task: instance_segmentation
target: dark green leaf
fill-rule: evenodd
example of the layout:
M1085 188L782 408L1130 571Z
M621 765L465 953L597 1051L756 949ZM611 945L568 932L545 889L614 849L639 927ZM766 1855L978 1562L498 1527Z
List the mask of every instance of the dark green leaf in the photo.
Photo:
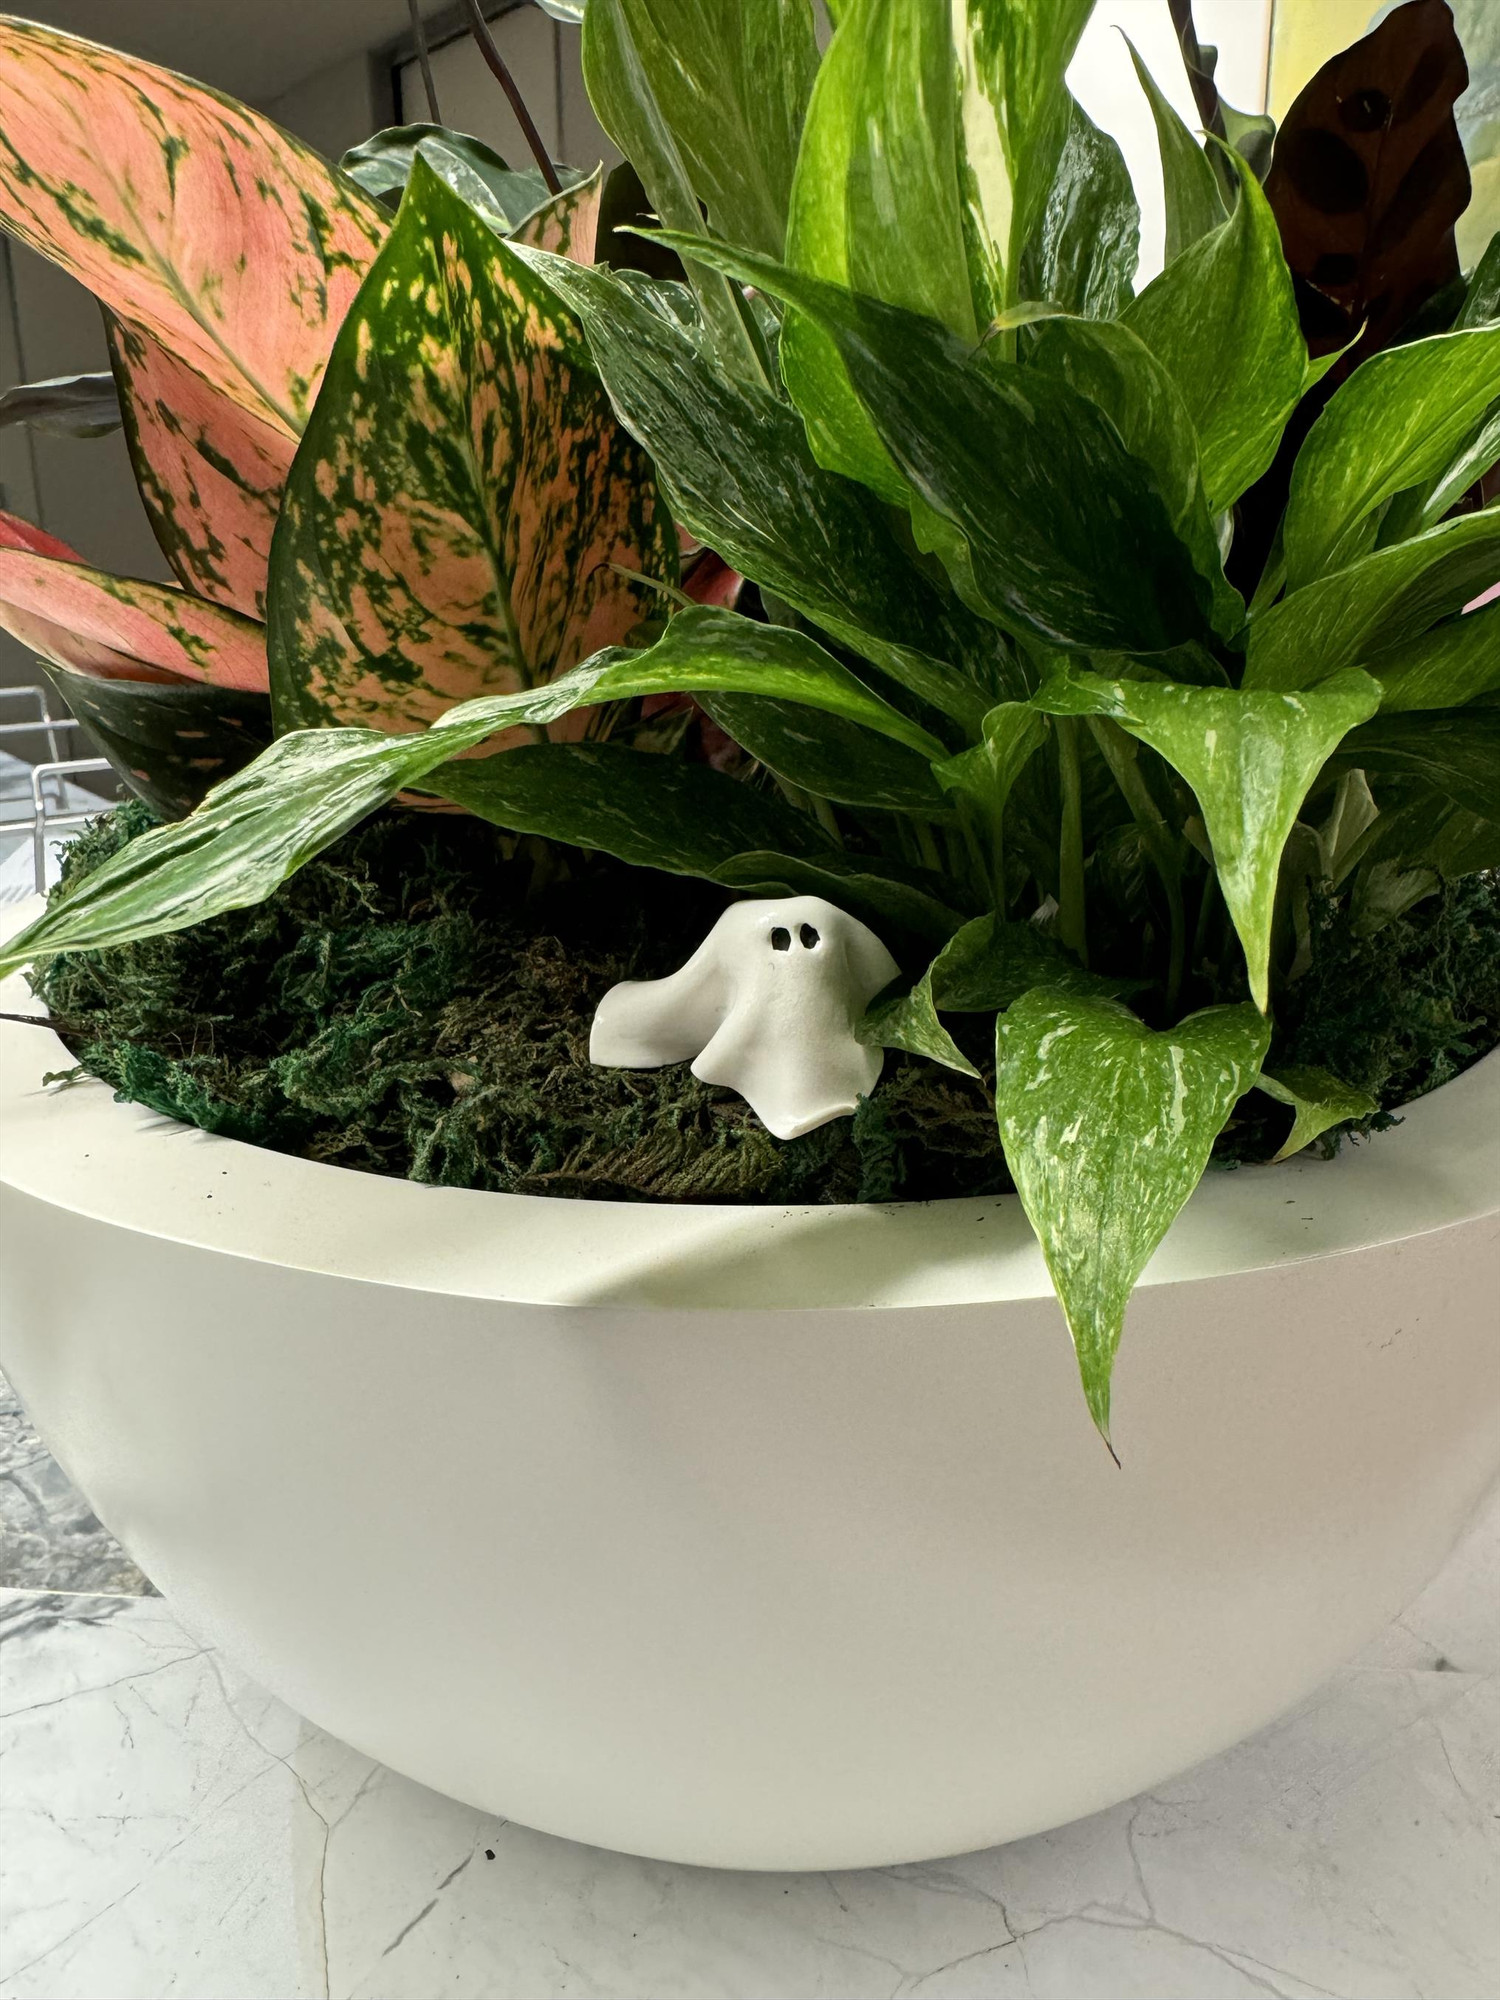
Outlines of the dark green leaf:
M527 745L478 760L454 760L431 775L422 786L509 830L539 836L611 854L629 864L713 879L718 868L749 847L816 853L829 845L814 820L769 794L702 765L604 743Z
M743 894L760 896L808 894L822 896L877 931L893 951L910 939L922 950L935 949L961 925L964 916L947 900L951 890L942 878L877 857L844 855L835 850L814 858L766 852L747 852L717 868L713 879Z
M265 695L198 682L147 681L107 678L51 664L44 669L58 693L129 789L166 819L177 819L196 808L210 787L247 765L271 740L270 703Z
M1339 388L1314 426L1295 464L1284 530L1288 585L1292 591L1356 560L1373 546L1383 507L1398 493L1439 477L1468 440L1500 393L1500 325L1442 335L1395 348L1368 361Z
M1149 102L1156 127L1166 198L1166 261L1169 265L1188 248L1224 223L1228 216L1218 176L1203 148L1156 83L1132 42L1125 38L1139 80Z
M12 387L0 395L0 428L23 423L52 436L86 439L102 436L119 429L122 421L118 394L112 373L108 372L61 377Z
M1414 640L1457 612L1493 583L1500 556L1500 507L1442 523L1419 536L1374 553L1295 592L1252 621L1244 685L1265 689L1309 687L1339 671Z
M1277 1076L1263 1070L1256 1080L1256 1087L1295 1112L1289 1136L1273 1158L1277 1163L1299 1153L1330 1128L1349 1120L1368 1117L1380 1109L1376 1101L1366 1093L1344 1083L1325 1070L1309 1067L1294 1067L1282 1069Z
M1486 325L1500 318L1500 232L1496 232L1470 277L1463 306L1456 322L1456 330L1463 330Z
M1458 806L1490 820L1500 820L1500 708L1482 705L1455 710L1378 717L1353 733L1342 746L1341 762L1364 769L1373 780L1383 775L1416 778Z
M1214 627L1225 640L1237 636L1245 624L1245 602L1226 578L1219 540L1203 486L1195 428L1175 379L1140 338L1121 323L1061 320L1040 329L1033 352L1032 365L1057 375L1101 408L1114 424L1129 451L1151 468L1176 533L1190 551L1198 572L1211 587Z
M545 276L583 320L600 374L623 421L650 452L676 517L737 569L764 586L935 707L974 729L1000 694L1025 690L1006 658L994 631L945 598L893 534L884 512L868 494L814 464L800 417L783 400L725 374L708 351L681 289L618 273L532 257Z
M273 695L282 727L349 721L402 730L424 725L458 699L537 685L629 633L658 606L656 594L621 571L675 580L676 535L639 448L619 426L594 375L575 322L526 263L418 155L400 212L338 337L311 420L295 458L273 546L269 612Z
M1250 1007L1215 1008L1193 1015L1169 1032L1155 1033L1121 1005L1095 998L1065 996L1042 988L1022 996L999 1018L997 1040L997 1114L1008 1166L1042 1247L1072 1335L1089 1410L1108 1439L1111 1377L1130 1292L1205 1170L1211 1148L1235 1103L1254 1080L1269 1044L1270 1026Z
M1365 669L1383 686L1382 710L1387 713L1457 707L1479 696L1500 690L1500 606L1499 602L1452 620L1416 639L1369 657Z
M427 122L387 128L342 156L341 169L370 193L387 200L403 195L418 155L471 206L493 220L506 233L516 229L553 200L553 194L536 166L513 171L498 153L473 136ZM591 175L564 166L556 171L565 189L588 183Z
M1114 139L1098 129L1079 105L1072 100L1066 140L1043 215L1024 255L1020 289L1029 296L1048 299L1088 319L1115 320L1133 295L1133 283L1139 260L1140 212L1124 157Z
M1199 437L1203 479L1211 511L1219 512L1239 497L1271 464L1286 423L1303 395L1308 358L1275 219L1250 167L1233 155L1242 189L1232 217L1183 253L1126 309L1123 318L1176 378Z
M734 741L787 782L819 798L860 807L898 810L933 817L943 817L948 807L928 759L846 719L796 703L744 695L703 695L700 704ZM742 842L741 846L770 846L770 841Z
M1276 892L1283 851L1308 790L1340 742L1379 707L1380 689L1367 675L1353 670L1307 694L1282 695L1135 681L1106 682L1095 676L1073 673L1050 682L1035 699L1038 707L1054 715L1083 714L1107 717L1161 755L1193 789L1207 829L1221 890L1245 952L1252 996L1263 1012L1269 1005L1269 961Z
M998 620L1054 644L1153 652L1204 634L1207 591L1168 520L1164 502L1144 467L1124 450L1118 432L1093 403L1039 370L971 363L964 347L936 323L793 272L766 260L699 241L696 253L806 312L832 335L853 384L891 456L925 506L962 536L973 565L965 580Z

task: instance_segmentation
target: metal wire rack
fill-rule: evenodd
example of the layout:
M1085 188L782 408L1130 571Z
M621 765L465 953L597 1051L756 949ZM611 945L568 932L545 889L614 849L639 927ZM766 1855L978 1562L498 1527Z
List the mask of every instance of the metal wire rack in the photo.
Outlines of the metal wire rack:
M80 723L71 716L55 713L48 688L40 684L0 689L0 835L15 835L30 846L32 885L38 894L46 890L48 842L56 835L74 831L119 795L119 785L106 758L67 754L79 746ZM45 746L45 754L38 762L20 753L28 744ZM98 780L109 774L105 783L76 784L79 778Z

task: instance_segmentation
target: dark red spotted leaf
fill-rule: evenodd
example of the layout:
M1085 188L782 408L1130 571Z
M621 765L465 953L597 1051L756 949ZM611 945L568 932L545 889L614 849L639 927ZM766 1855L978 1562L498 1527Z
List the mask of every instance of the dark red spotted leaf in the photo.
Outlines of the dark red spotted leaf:
M246 766L271 740L270 704L266 695L165 677L154 681L102 679L53 664L47 668L49 680L129 789L166 819L180 818L195 809L211 786Z
M1295 101L1277 138L1266 190L1278 220L1311 353L1321 357L1360 340L1334 371L1340 380L1364 357L1387 346L1426 301L1458 277L1460 269L1454 226L1468 205L1472 187L1453 107L1469 83L1468 69L1447 0L1408 0L1367 36L1325 64Z
M306 420L333 337L389 224L380 205L311 150L250 109L173 73L31 22L0 16L0 224L75 276L111 308L197 370L209 385L266 422L296 435Z
M230 399L143 329L106 313L111 354L136 478L156 539L182 583L195 593L262 620L265 614L265 592L271 540L296 441L289 433Z
M0 514L0 625L46 660L95 676L136 680L191 680L264 693L268 686L264 627L223 607L199 600L175 588L106 574L89 567L66 545L12 516Z
M282 726L355 723L395 732L422 729L457 701L540 685L659 612L662 594L645 579L677 580L675 535L643 454L616 422L571 315L524 261L418 157L391 235L339 335L319 401L292 468L273 553L269 598L273 693Z

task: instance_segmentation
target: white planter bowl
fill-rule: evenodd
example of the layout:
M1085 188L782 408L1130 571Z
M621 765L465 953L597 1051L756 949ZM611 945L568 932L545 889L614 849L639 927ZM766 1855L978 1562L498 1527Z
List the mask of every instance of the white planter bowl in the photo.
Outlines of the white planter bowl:
M90 1084L44 1093L40 1075L69 1061L47 1030L0 1027L0 1355L49 1447L185 1621L303 1713L361 1750L440 1790L540 1829L653 1857L752 1868L835 1868L931 1857L1014 1838L1105 1807L1228 1745L1293 1703L1396 1613L1439 1564L1500 1464L1500 1055L1410 1108L1403 1126L1339 1160L1210 1175L1150 1268L1132 1309L1115 1392L1118 1471L1091 1430L1040 1257L1014 1200L850 1209L679 1209L441 1191L283 1157L177 1127ZM33 1005L17 980L1 1005Z

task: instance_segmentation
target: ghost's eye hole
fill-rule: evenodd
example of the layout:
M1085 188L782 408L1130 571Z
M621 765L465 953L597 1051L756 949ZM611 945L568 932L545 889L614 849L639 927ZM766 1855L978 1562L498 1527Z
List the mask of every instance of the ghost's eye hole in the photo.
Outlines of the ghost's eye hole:
M783 927L777 927L771 931L771 942L773 950L780 952L786 952L790 950L791 944L791 936L789 930Z
M800 928L799 935L802 946L806 949L810 950L816 947L820 941L819 934L815 928L809 924L804 923Z

